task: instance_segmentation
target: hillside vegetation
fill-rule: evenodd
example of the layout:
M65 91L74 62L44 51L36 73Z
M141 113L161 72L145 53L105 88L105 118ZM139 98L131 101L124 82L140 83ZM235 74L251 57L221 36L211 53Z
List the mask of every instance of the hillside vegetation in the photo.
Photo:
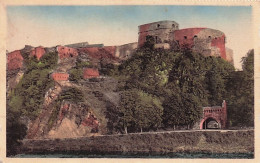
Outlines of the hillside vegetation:
M246 57L242 58L243 66L243 71L236 71L233 65L223 59L215 57L205 57L198 53L194 53L188 49L181 51L175 52L168 50L157 50L147 47L137 51L132 58L120 65L112 67L108 72L108 74L118 79L120 84L119 89L121 93L121 99L120 106L110 110L117 110L110 113L117 115L109 120L114 122L114 130L135 132L139 132L143 130L147 131L153 129L155 130L162 127L167 128L184 127L191 128L199 119L201 115L203 106L210 106L221 105L222 101L226 99L228 110L228 124L230 127L239 126L253 126L254 93L253 88L254 79L253 66L253 62L254 54L253 50L249 51Z
M105 76L114 78L118 83L116 92L120 94L120 101L118 105L107 102L106 107L106 111L107 127L108 133L126 133L147 131L170 128L191 128L200 118L203 106L210 106L219 105L226 99L228 111L228 123L229 127L240 126L246 127L253 126L254 102L254 69L253 65L254 55L254 50L248 52L247 56L242 59L243 67L243 71L236 71L233 65L223 59L215 57L206 57L187 49L181 51L161 50L156 50L148 45L143 48L137 50L131 59L125 61L120 65L107 64L101 66L100 73ZM55 52L44 55L39 61L34 58L25 58L25 62L26 70L23 77L15 88L10 94L7 100L7 150L11 155L14 148L26 134L26 126L21 123L21 117L27 117L33 121L38 115L43 107L43 102L46 91L54 85L54 81L48 77L57 64L58 56ZM72 90L62 93L56 101L57 107L52 113L47 125L51 127L56 120L62 100L66 99L75 103L81 101L84 94L83 89ZM71 74L70 79L80 87L79 81L84 79L80 75L82 72L81 68L92 63L78 63L70 72Z

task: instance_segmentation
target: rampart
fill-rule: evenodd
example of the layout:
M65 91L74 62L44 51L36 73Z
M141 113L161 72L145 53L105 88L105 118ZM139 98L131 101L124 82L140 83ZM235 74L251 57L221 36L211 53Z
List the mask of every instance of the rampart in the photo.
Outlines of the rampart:
M52 72L51 77L54 79L52 80L59 81L65 81L69 79L69 74L65 73L55 73L57 72L53 73Z
M63 46L57 46L57 49L56 49L58 53L59 58L61 59L70 58L78 56L78 52L77 49Z
M180 131L156 133L142 133L119 135L111 135L90 137L86 137L62 139L23 140L23 147L22 151L27 154L53 154L57 153L72 154L79 154L92 155L90 154L101 155L117 154L120 155L132 155L136 156L141 155L160 155L165 156L175 152L216 153L254 153L254 130L221 130L223 131L209 130L205 131L201 130L189 131Z
M39 61L41 57L45 54L45 50L44 47L40 46L39 47L33 48L30 53L30 57L35 56Z
M10 70L15 70L21 68L22 68L23 64L23 60L24 60L21 54L21 51L19 50L18 50L8 53L7 58L7 69Z
M84 79L88 79L92 78L99 77L99 71L97 69L91 68L85 68L83 71L83 77Z

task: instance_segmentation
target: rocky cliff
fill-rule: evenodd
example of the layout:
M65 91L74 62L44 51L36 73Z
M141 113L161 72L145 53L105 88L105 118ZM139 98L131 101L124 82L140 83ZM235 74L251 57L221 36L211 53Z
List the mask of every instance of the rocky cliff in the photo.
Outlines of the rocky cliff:
M110 53L101 48L97 48L97 53L100 54L100 58L95 58L92 53L72 48L60 46L49 48L45 48L41 47L42 50L38 51L33 47L27 45L24 49L15 51L15 54L9 52L7 75L7 89L8 97L7 101L10 103L14 103L13 96L20 81L29 74L40 69L49 71L48 79L53 80L54 84L45 91L43 100L39 107L39 112L35 118L28 118L25 113L22 120L27 126L27 138L33 139L46 138L65 138L83 136L87 136L103 134L107 134L107 129L106 108L108 103L115 105L117 105L119 100L119 95L117 91L117 81L110 77L105 76L102 74L95 76L88 76L88 78L84 78L83 70L87 67L94 68L98 71L102 69L100 66L101 62L106 58L106 64L108 64L120 60L109 57ZM58 58L56 65L52 68L41 68L45 55L49 55L50 53L57 54ZM79 101L62 97L66 91L74 90L73 89L81 90L83 100ZM73 75L80 75L76 80L71 80ZM13 66L12 61L19 62L18 66ZM36 67L32 65L34 69L30 69L31 63L37 64ZM68 74L66 78L62 78L61 74ZM37 52L41 53L39 56ZM15 59L17 56L19 60ZM36 97L30 97L33 99ZM73 74L73 69L75 73ZM54 79L54 74L56 75Z

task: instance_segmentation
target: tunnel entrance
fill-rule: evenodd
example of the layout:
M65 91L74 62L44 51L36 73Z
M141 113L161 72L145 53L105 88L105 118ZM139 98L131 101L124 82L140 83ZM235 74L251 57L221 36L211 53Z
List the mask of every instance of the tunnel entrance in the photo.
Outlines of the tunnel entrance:
M220 129L221 127L219 123L214 119L213 118L210 118L206 119L203 123L203 129Z

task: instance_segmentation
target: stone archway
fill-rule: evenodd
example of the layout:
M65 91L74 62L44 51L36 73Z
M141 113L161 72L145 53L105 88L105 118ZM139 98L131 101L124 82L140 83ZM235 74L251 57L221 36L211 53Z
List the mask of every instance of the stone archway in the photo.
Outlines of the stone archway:
M202 120L200 128L203 129L221 129L221 123L215 119L211 117L206 118L203 122Z

